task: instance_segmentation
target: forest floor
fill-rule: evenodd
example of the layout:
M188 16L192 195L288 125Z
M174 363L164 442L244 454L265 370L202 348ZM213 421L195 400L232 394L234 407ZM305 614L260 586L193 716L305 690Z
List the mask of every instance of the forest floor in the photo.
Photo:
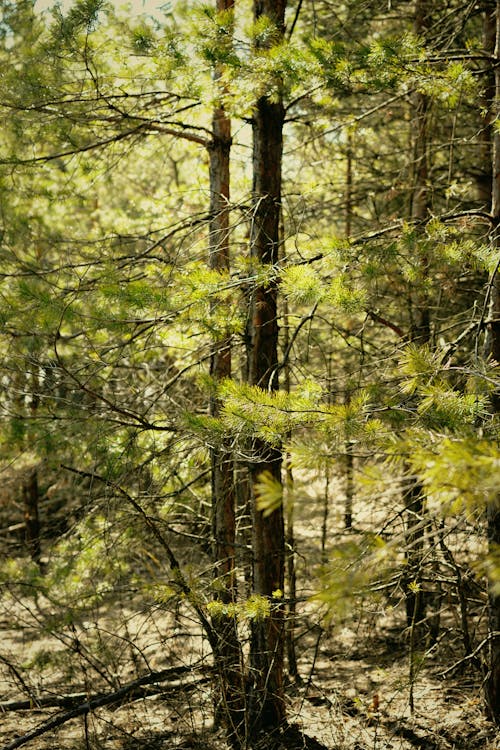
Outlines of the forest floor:
M15 740L38 728L45 730L22 746L37 750L222 750L225 746L221 730L213 728L211 654L189 605L147 601L143 592L124 590L122 598L88 612L85 619L68 622L54 621L52 603L41 597L3 595L0 610L0 750L15 746ZM464 655L457 603L443 606L440 635L435 647L416 653L411 678L408 636L404 626L404 607L389 598L364 599L338 617L321 619L322 605L308 598L317 579L313 574L313 551L317 546L322 509L311 505L311 513L303 513L297 526L298 580L302 582L295 640L299 679L288 681L286 692L288 720L330 750L500 750L500 735L484 715L480 671ZM475 646L479 645L484 627L484 601L479 600L476 613L470 613ZM356 537L355 533L342 531L336 519L329 519L329 544ZM178 548L184 565L196 570L192 555L192 545ZM106 705L95 705L89 712L78 708L95 695ZM371 529L375 519L364 519ZM106 704L109 695L116 697L112 703Z
M371 633L364 627L357 630L344 626L339 633L309 633L309 639L316 638L313 650L306 649L299 660L302 681L298 684L290 682L287 689L288 718L330 750L500 750L500 737L484 716L480 687L480 676L471 669L444 680L442 674L449 664L449 659L441 660L439 649L422 665L415 678L413 689L414 711L410 712L407 650L394 629L379 627ZM32 740L25 746L38 750L166 750L170 748L224 748L221 736L212 729L210 680L199 640L193 637L191 659L198 650L199 661L190 670L165 682L161 679L142 694L74 718ZM69 708L43 708L34 706L23 710L4 710L0 718L0 747L8 746L13 740L57 716L71 713ZM83 687L89 696L98 692L79 678L75 664L72 686L56 669L43 668L43 689L38 695L52 696L73 694ZM33 640L29 645L23 639L5 634L2 643L2 654L10 654L13 663L16 653L29 659L31 654L43 652L47 645ZM2 684L0 699L4 703L13 701L12 678ZM148 660L153 667L163 667L161 657L150 652ZM85 697L76 698L75 706L84 703ZM316 656L313 668L311 657Z

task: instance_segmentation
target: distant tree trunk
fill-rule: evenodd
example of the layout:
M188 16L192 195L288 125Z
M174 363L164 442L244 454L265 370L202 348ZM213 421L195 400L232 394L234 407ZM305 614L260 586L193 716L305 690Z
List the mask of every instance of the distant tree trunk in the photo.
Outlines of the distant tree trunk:
M500 725L500 595L490 586L489 593L489 637L488 672L485 684L486 701L490 718ZM492 247L495 252L500 248L500 134L497 128L492 128L492 185L491 202L492 228L490 239ZM487 343L487 354L493 360L500 364L500 279L497 267L493 273L489 284L490 294L489 315ZM500 54L500 2L491 0L486 6L486 28L490 27L485 35L487 39L494 39L493 59L497 61ZM498 495L488 506L488 544L492 552L500 546L500 513ZM491 104L492 112L487 122L494 122L500 115L500 69L496 63L494 67L495 85L495 96ZM500 389L496 389L492 395L492 407L496 415L500 415Z
M425 532L425 526L423 517L425 494L419 477L409 474L404 494L406 525L406 554L408 570L406 584L406 606L407 624L414 630L424 620L426 612L425 596L421 584L421 569ZM429 116L430 101L428 95L418 92L413 96L413 123L412 127L413 157L413 182L411 196L411 218L417 222L416 229L417 236L422 232L422 223L428 218L429 204L428 184L429 174L428 144ZM410 310L410 342L420 345L428 344L431 338L430 325L430 302L425 283L429 270L429 258L425 254L419 260L422 282L411 291ZM430 23L430 11L432 6L429 0L415 0L414 30L417 35L425 35Z
M347 530L352 529L353 523L354 482L354 466L353 443L349 435L346 435L345 444L345 498L344 525ZM345 395L345 402L347 406L351 401L351 393L348 386Z
M480 132L480 162L477 180L478 190L478 195L484 209L488 210L491 206L492 198L492 153L493 131L495 90L496 86L495 75L495 69L493 65L487 67L482 81L483 87L481 102L481 106L484 113L483 126ZM484 50L487 54L493 55L495 50L496 36L496 0L484 0L483 44Z
M289 675L300 682L300 677L298 670L295 645L296 595L295 541L294 525L295 519L293 495L294 481L290 455L288 452L285 457L285 483L286 493L285 497L286 519L285 541L286 545L286 570L288 602L286 616L286 650ZM289 333L288 304L285 298L283 311L284 327L284 337L283 342L284 352L288 351L290 340ZM284 368L284 391L290 393L291 387L289 362L286 360ZM291 439L292 433L287 434L287 442Z
M32 465L27 468L22 480L21 489L24 517L26 546L32 560L40 565L41 553L39 502L39 478L37 465ZM39 364L34 358L25 363L28 371L25 375L24 386L20 388L21 397L19 403L21 413L26 407L24 396L29 395L29 413L32 419L35 419L39 405L40 393ZM30 433L26 433L23 442L23 448L29 457L31 445Z
M413 175L411 197L411 217L417 224L417 235L422 232L422 224L429 216L430 199L429 194L429 135L430 99L425 93L416 92L412 98L413 119L412 123L413 161ZM411 301L411 326L410 335L411 341L417 344L428 344L431 336L430 325L430 302L428 293L424 284L419 284L413 291L413 297ZM414 28L417 35L421 36L425 34L430 24L430 11L432 6L429 0L416 0ZM420 274L425 282L429 272L429 258L424 254L420 259Z
M226 604L236 601L237 591L235 571L235 482L233 457L229 445L223 440L222 444L211 449L212 479L212 521L215 586L216 596ZM209 248L209 268L226 272L230 267L229 223L231 122L221 103L214 108L212 123L213 138L209 148L210 205ZM216 618L213 624L218 640L215 663L219 681L219 691L216 718L221 717L226 727L228 739L233 748L240 748L244 741L244 700L241 650L238 638L236 618L232 616ZM210 363L210 371L215 383L231 376L231 342L229 333L224 332L214 342ZM233 10L234 0L216 0L217 12ZM216 417L220 414L220 402L215 393L211 399L211 414ZM220 75L219 70L214 70L216 78Z
M39 510L39 496L38 473L36 468L30 468L22 484L22 493L24 510L25 528L25 537L27 546L32 560L40 565L41 552Z
M282 451L257 438L253 444L253 454L250 466L252 492L253 552L253 585L255 593L270 600L271 616L252 620L250 655L250 675L251 685L249 715L251 741L255 743L260 734L276 731L283 725L285 718L283 687L284 610L279 598L273 597L273 592L284 590L285 545L283 511L282 506L267 517L257 508L256 485L264 472L281 482ZM274 97L261 96L255 106L252 119L253 133L253 211L250 243L252 259L270 269L276 266L278 262L281 197L281 174L284 109L280 94ZM249 382L264 389L277 389L278 355L277 282L273 280L267 285L256 285L251 292L248 338L248 361ZM285 0L254 0L254 20L268 16L277 28L276 39L284 35Z
M354 488L354 467L353 444L349 436L346 436L345 445L345 500L344 521L345 529L352 530L353 516ZM348 127L347 136L346 169L346 180L345 233L346 237L349 241L352 231L353 205L353 138L352 129ZM345 402L347 406L350 403L351 397L350 387L348 386L345 393Z

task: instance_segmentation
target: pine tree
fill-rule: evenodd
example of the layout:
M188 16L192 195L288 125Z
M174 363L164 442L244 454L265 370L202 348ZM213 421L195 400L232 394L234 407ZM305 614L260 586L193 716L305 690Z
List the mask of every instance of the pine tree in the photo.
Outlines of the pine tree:
M236 558L235 554L236 534L235 510L236 498L234 468L234 459L229 440L222 438L221 444L211 448L212 523L214 543L214 567L216 596L230 612L235 607L237 600ZM212 138L208 148L210 186L209 265L210 269L228 274L230 267L230 169L231 121L223 102L225 91L222 81L223 71L219 64L214 71L215 84L220 86L220 99L215 105L212 118ZM236 617L232 614L216 616L213 623L219 641L214 656L221 692L221 714L224 718L230 743L235 749L243 746L245 735L244 695L242 653L238 637ZM231 334L223 331L213 342L210 364L210 374L213 380L213 394L211 399L210 412L212 417L218 418L220 413L220 402L216 392L220 382L231 377ZM226 25L224 33L231 34L233 26L234 0L216 0L216 10ZM230 314L230 302L225 306L228 318ZM219 317L224 318L223 311L218 310Z
M488 711L495 722L500 725L500 595L490 582L489 591L489 627L488 672L485 684ZM500 134L497 128L492 128L491 169L492 180L491 187L491 211L492 227L490 238L492 253L497 254L500 247L499 225L500 213ZM489 300L487 354L496 364L500 363L500 278L497 264L490 277L488 286ZM485 8L486 39L494 43L494 48L489 50L494 58L500 56L500 2L488 2ZM500 544L500 512L498 496L491 499L487 509L488 540L490 552L494 556ZM500 71L495 67L495 98L489 102L488 124L498 118L498 103L500 99ZM497 419L500 412L500 394L497 387L491 397L493 411Z
M284 589L284 531L283 510L281 505L269 514L260 509L258 503L260 478L266 475L281 484L281 450L256 437L253 441L250 465L252 502L253 591L271 602L269 617L252 621L250 665L252 683L249 721L251 738L279 729L285 720L283 685L284 610L280 600ZM252 113L253 150L252 223L250 241L251 257L257 269L271 270L278 265L279 256L284 108L281 91L282 82L278 74L274 82L275 92L273 97L267 92L258 98ZM257 281L251 290L248 329L248 382L264 390L275 390L278 386L278 289L276 280L272 279L264 285ZM256 42L256 54L265 55L284 39L286 1L273 2L256 0L254 6L254 22L268 28Z

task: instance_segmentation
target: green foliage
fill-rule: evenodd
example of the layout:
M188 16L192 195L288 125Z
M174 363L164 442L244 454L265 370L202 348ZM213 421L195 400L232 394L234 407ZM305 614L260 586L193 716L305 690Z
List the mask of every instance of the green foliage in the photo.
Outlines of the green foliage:
M144 22L142 22L132 28L132 44L134 51L138 54L148 54L154 51L156 43L156 36L151 26Z
M490 545L490 547L487 555L477 562L475 566L476 569L480 575L486 575L489 581L492 593L496 596L500 595L500 545Z
M334 307L338 308L343 311L350 314L358 312L364 309L366 297L364 291L354 289L351 281L344 273L333 279L326 294L326 300L331 303Z
M464 431L467 425L473 425L486 417L488 409L488 403L486 398L473 394L462 395L440 383L422 388L420 395L421 399L417 408L418 413L428 426L437 429L447 429L457 431Z
M489 505L498 503L498 489L500 478L500 453L497 445L483 439L471 437L445 437L435 441L433 446L423 446L413 451L410 459L414 468L422 478L429 494L438 499L446 512L456 513L465 508L476 511L482 511Z
M197 37L199 41L199 50L203 59L212 66L228 65L237 68L241 65L235 50L233 39L234 17L234 11L230 10L218 12L211 6L206 5L196 12L196 22L195 26Z
M86 517L78 526L71 538L59 542L54 551L54 560L45 579L45 586L52 598L75 609L91 607L113 593L115 586L129 570L131 535L127 533L128 556L124 554L125 550L120 548L119 542L120 532L114 530L110 520L102 516L94 514ZM114 548L114 554L108 553Z
M264 517L267 517L280 508L283 502L283 487L282 483L272 476L271 472L262 472L259 476L255 486L257 509L262 512Z
M55 23L53 28L53 32L55 39L60 40L69 45L74 41L78 32L91 33L96 27L100 13L110 8L110 3L106 0L75 0L66 14L63 14L57 6L54 6Z
M451 61L440 70L433 66L417 68L417 86L421 92L453 109L458 105L463 98L471 97L478 92L478 86L476 78L471 70L467 68L462 61Z
M377 536L368 534L362 541L346 541L335 546L328 563L321 572L320 579L320 587L313 599L326 605L330 617L344 618L349 614L357 599L367 595L370 586L376 582L380 583L384 578L389 576L396 556L396 551Z
M242 439L254 435L261 437L270 443L278 445L292 429L310 423L321 410L319 406L321 397L321 387L309 380L303 383L300 392L288 393L284 391L266 391L256 386L241 384L228 380L221 384L220 393L223 403L221 419L224 425Z
M400 359L399 369L406 379L401 382L400 387L403 394L408 395L413 395L421 385L429 386L439 377L442 366L442 355L439 351L433 352L428 345L419 346L410 343L405 349L404 353Z
M290 303L297 304L314 304L323 298L325 293L323 284L320 276L313 267L307 266L290 266L284 269L281 279L281 289L284 295L289 299Z
M212 600L207 603L207 609L210 615L213 619L217 619L226 617L231 618L235 617L241 620L251 620L262 621L269 617L271 613L272 603L269 598L256 594L252 594L249 598L241 602L225 604L218 600Z

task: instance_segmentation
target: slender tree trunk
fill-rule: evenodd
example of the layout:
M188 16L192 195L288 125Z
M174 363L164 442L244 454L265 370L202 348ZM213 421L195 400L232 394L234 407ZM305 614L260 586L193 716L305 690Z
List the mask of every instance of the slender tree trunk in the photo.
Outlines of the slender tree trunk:
M213 139L209 149L210 205L209 268L224 271L229 270L229 211L231 123L223 108L217 107L214 112L212 125ZM226 446L212 448L212 478L213 524L216 568L227 594L231 599L234 589L234 482L232 457ZM224 332L212 344L213 349L210 362L210 372L216 383L224 378L231 376L231 337ZM220 406L217 394L211 397L211 415L218 416ZM217 0L217 9L222 10L221 6L231 7L231 0Z
M352 529L353 517L354 487L354 467L353 446L352 442L348 436L346 436L345 445L345 500L344 523L346 529ZM353 206L353 134L350 127L347 132L346 175L345 235L348 240L351 236L352 230ZM345 394L345 402L347 406L350 403L351 397L350 389L348 384Z
M406 544L407 572L406 606L407 624L412 630L412 642L418 641L423 634L418 626L425 619L426 603L421 583L421 567L424 547L425 527L423 515L425 496L421 481L418 477L410 474L404 495L406 524ZM421 234L422 224L428 216L429 204L428 182L429 174L428 142L429 138L429 115L430 101L427 95L417 92L413 98L413 181L411 199L411 218L417 222L416 233ZM423 282L411 293L411 307L410 338L411 342L420 345L428 344L431 338L430 325L430 302L425 284L429 271L429 258L425 255L420 258L420 273ZM416 34L424 36L430 23L429 15L432 6L428 0L416 0L415 6L414 29Z
M37 465L27 468L22 483L21 490L24 514L25 532L25 541L31 558L39 567L42 552L40 534L39 497L39 478ZM39 403L40 394L39 367L37 361L33 360L27 366L32 369L31 373L26 375L28 379L30 398L29 410L31 417L35 419ZM24 447L29 453L30 445L30 438L28 433L24 440Z
M489 593L489 647L488 672L485 684L486 701L489 715L500 726L500 595L490 586ZM492 187L491 214L493 219L490 239L492 248L496 253L500 246L500 134L495 127L492 134ZM497 266L491 277L489 287L490 296L487 352L491 359L500 364L500 279ZM486 6L486 15L485 22L487 30L485 37L490 39L494 38L494 60L498 60L500 53L500 2L490 1ZM488 544L492 552L500 546L500 500L498 496L488 507ZM488 119L489 124L500 117L500 69L496 64L494 68L495 84L495 95L491 105L491 115ZM492 395L492 407L496 415L500 414L500 389L496 389Z
M283 511L282 507L267 516L258 510L256 486L264 471L281 483L282 451L257 438L253 444L253 455L250 467L252 493L253 551L253 585L255 593L269 600L271 609L269 617L252 620L250 655L250 671L251 689L249 711L251 742L255 744L261 734L279 730L285 720L283 683L284 607L273 593L284 589L285 545ZM280 211L281 207L281 173L284 108L280 96L271 99L264 95L258 99L253 112L253 216L250 242L252 259L271 269L278 264ZM257 285L252 289L248 336L249 382L264 389L277 389L278 355L278 292L276 280L266 285ZM254 0L254 17L268 16L277 27L278 37L283 37L286 0Z
M286 542L287 556L286 560L287 568L287 592L289 601L287 607L286 638L287 659L289 676L300 682L295 645L296 597L297 595L296 583L295 550L294 517L293 486L294 482L290 459L290 457L287 453L286 460L286 486L287 490L286 501L287 514L286 533Z
M345 444L345 498L344 521L344 525L347 530L351 530L353 526L353 513L354 491L354 466L353 443L349 435L346 433ZM349 405L351 401L351 393L348 385L345 394L345 404Z
M286 519L285 541L286 545L286 569L288 604L286 614L286 650L289 675L300 682L300 677L298 670L295 645L296 595L295 542L294 523L295 519L293 493L294 481L290 453L285 454L285 483L286 493L285 497ZM283 346L285 351L288 351L289 341L288 304L285 298L283 308L284 330ZM285 392L290 393L291 386L289 361L286 361L284 369L284 386ZM287 434L287 442L291 439L292 433Z
M28 472L22 484L22 493L24 510L25 528L25 537L27 546L32 560L40 565L41 552L39 510L39 498L38 473L36 468L32 468Z
M482 82L483 88L481 100L481 107L485 114L483 120L483 126L480 133L480 160L478 180L478 195L484 209L488 210L491 206L492 198L492 169L493 165L492 158L493 129L495 90L496 86L495 75L495 68L492 64L485 72ZM495 51L496 35L496 0L484 0L483 45L485 53L493 55Z
M217 597L226 604L235 602L237 595L235 569L235 483L233 457L229 445L224 443L211 449L212 476L212 520L215 587ZM213 138L209 148L210 208L209 249L209 265L212 270L228 271L230 266L229 225L231 121L221 104L214 108L212 123ZM244 741L244 700L241 653L235 616L217 617L212 624L217 635L218 645L214 655L219 682L219 705L215 715L222 717L227 730L228 739L232 747L239 749ZM223 332L213 343L213 350L210 363L210 372L215 383L231 376L231 342L229 333ZM216 0L217 12L233 10L234 0ZM220 409L219 399L215 393L211 399L211 414L218 417ZM215 77L221 73L216 69Z

